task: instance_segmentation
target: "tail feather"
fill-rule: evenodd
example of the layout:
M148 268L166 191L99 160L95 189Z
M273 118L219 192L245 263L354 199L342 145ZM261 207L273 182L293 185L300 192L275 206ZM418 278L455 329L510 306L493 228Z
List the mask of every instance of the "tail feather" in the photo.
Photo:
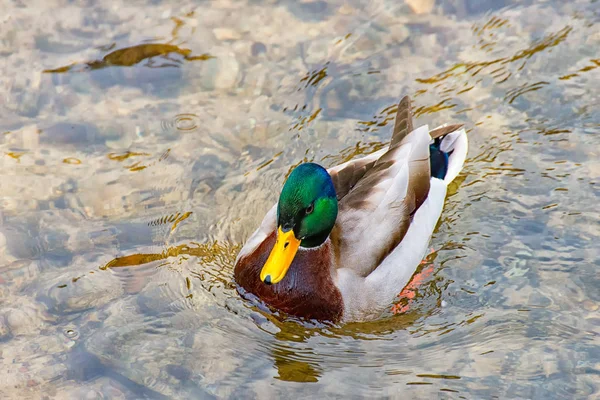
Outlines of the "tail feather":
M432 139L435 139L440 138L458 130L463 127L463 124L454 124L450 125L443 125L432 130L429 133Z
M459 125L450 125L437 128L431 131L430 134L434 140L430 145L430 162L431 176L437 178L442 179L447 184L454 180L462 169L468 150L468 141L465 130Z
M440 179L444 179L447 173L449 160L449 153L440 150L441 142L441 138L437 138L429 147L430 153L430 166L431 176Z
M411 101L409 96L406 96L401 99L398 106L398 110L396 116L394 128L390 145L390 147L393 147L399 143L410 133L414 130L412 119L412 110Z
M429 135L433 142L429 147L429 160L431 176L443 180L447 183L451 182L459 173L465 160L468 143L464 129L462 124L446 124L429 131ZM398 105L390 147L390 149L401 143L414 130L411 101L409 96L404 96L401 100ZM459 151L455 154L455 147Z

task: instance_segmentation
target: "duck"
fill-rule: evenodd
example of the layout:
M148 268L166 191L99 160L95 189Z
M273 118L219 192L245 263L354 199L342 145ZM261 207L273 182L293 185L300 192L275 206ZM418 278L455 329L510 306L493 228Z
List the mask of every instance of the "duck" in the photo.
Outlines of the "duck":
M406 95L400 100L389 145L368 155L328 168L312 162L304 162L295 167L284 182L277 202L269 210L256 230L246 241L234 261L234 278L238 293L245 298L258 299L274 309L297 318L335 323L372 320L381 316L408 283L429 249L429 243L444 207L448 186L462 170L468 150L468 139L462 124L446 124L430 130L426 124L414 129L411 101Z

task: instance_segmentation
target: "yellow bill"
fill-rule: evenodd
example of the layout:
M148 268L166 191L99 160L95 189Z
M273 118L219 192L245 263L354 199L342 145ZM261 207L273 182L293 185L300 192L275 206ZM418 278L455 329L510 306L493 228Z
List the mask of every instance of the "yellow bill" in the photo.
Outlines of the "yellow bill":
M277 237L276 242L266 262L261 271L260 280L268 284L275 284L282 280L285 276L292 262L301 242L301 240L296 239L292 229L284 233L279 226L277 233Z

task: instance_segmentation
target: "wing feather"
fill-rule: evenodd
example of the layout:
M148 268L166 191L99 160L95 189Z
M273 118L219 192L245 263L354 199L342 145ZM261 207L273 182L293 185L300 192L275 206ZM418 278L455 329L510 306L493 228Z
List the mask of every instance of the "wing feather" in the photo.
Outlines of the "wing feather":
M425 200L429 191L430 176L429 157L429 146L430 138L427 126L423 126L405 136L402 141L382 155L357 183L353 189L340 201L340 210L338 223L341 249L339 267L351 267L361 276L366 276L375 269L384 258L400 243L408 230L412 216Z

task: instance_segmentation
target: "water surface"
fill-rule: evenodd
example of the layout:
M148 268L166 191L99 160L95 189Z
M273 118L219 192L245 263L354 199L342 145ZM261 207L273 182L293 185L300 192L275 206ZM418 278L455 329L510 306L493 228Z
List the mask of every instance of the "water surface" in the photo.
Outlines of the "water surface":
M374 0L168 2L80 1L8 2L0 19L1 90L0 117L0 394L2 398L216 398L339 397L555 399L598 398L600 391L600 299L598 202L600 191L599 3L595 0L553 1L409 1ZM418 124L465 123L471 146L464 170L452 186L425 266L430 272L411 300L399 298L396 316L390 310L379 321L335 326L301 323L239 298L232 278L235 255L273 203L290 168L308 159L329 166L378 150L388 142L396 103L406 93L413 97Z

